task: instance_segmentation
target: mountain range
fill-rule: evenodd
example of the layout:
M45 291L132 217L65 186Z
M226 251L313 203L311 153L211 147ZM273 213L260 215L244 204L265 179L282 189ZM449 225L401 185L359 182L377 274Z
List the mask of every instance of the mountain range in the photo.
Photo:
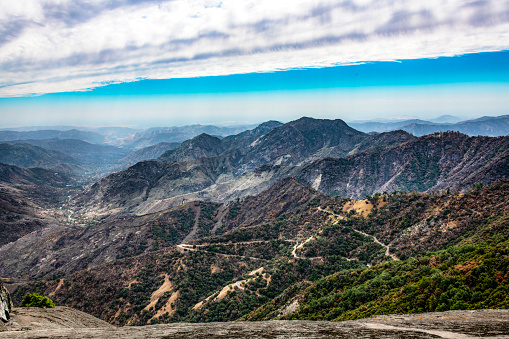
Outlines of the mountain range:
M138 149L155 145L162 142L179 143L194 137L200 134L205 133L216 136L221 137L239 133L256 127L256 125L247 125L227 127L220 127L212 125L187 125L189 126L173 127L160 127L150 128L144 131L135 134L128 138L124 139L118 144L132 149Z
M150 144L175 132L169 129L153 130L130 139L131 149L73 139L18 140L0 144L0 157L12 164L0 164L0 276L10 278L5 285L13 291L13 302L18 303L27 291L50 296L58 304L74 307L116 325L140 325L175 322L247 321L281 319L346 320L388 313L411 313L467 309L508 307L509 181L509 136L471 136L457 132L438 132L417 137L403 130L367 134L351 127L341 120L325 120L305 117L285 124L271 120L248 130L243 127L222 130L222 134L196 132L205 126L196 125L186 131L194 135L186 140ZM95 168L99 174L117 171L97 180L79 175L79 169L89 171Z
M118 211L141 214L158 211L190 200L225 201L259 193L285 177L291 176L325 193L358 199L379 192L399 190L424 192L449 188L462 190L476 183L488 184L508 177L508 137L470 137L456 132L440 133L416 138L405 132L398 131L369 135L354 130L340 120L331 121L303 118L296 121L276 127L260 136L253 135L238 139L233 143L202 134L165 153L157 160L139 163L127 170L110 175L91 186L75 199L75 208L97 215Z
M384 121L353 122L349 124L352 127L364 132L375 132L379 133L401 129L415 136L421 136L438 132L455 131L472 136L504 136L509 134L509 115L504 115L495 117L487 116L470 120L458 121L461 120L451 116L443 116L432 121L428 121L417 119L400 120L392 122Z

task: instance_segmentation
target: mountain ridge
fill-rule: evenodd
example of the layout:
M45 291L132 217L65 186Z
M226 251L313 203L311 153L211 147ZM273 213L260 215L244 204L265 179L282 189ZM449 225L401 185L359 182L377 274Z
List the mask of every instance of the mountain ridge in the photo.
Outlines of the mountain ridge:
M334 139L323 140L312 149L308 148L304 137L290 124L275 128L257 139L254 146L229 152L210 158L204 157L196 160L171 162L155 161L140 163L126 170L107 177L96 183L75 199L75 205L83 206L98 212L111 208L140 213L178 205L184 201L199 199L210 201L226 201L258 193L285 177L291 176L327 194L339 194L347 197L358 198L378 192L398 190L415 190L419 192L442 189L449 186L453 189L463 189L480 182L486 184L509 177L508 168L508 137L471 137L458 133L442 133L416 138L403 131L396 131L373 135L358 134L348 135L344 150L339 150ZM277 144L270 148L268 140L286 140L290 148L278 148ZM282 134L290 133L299 140L280 138L281 127L285 127ZM345 154L343 158L326 158L331 152ZM202 136L212 141L221 148L221 141L216 138ZM176 153L189 149L184 146L171 151ZM333 126L328 134L335 134ZM199 149L198 153L203 155L203 149ZM216 154L217 146L211 151ZM173 187L169 191L164 187ZM313 135L313 125L310 130Z

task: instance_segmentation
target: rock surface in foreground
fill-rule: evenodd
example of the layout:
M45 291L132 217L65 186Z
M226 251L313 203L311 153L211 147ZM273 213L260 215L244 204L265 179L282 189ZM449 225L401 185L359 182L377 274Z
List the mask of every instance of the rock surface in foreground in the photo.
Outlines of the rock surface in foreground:
M220 323L201 323L195 324L183 323L116 328L85 313L64 307L57 307L53 309L14 309L12 319L7 325L9 331L0 333L0 338L172 338L356 338L504 338L509 338L509 310L450 311L446 312L408 315L397 315L379 316L355 321L337 322L291 321L240 322Z
M114 326L106 322L86 313L71 308L60 306L52 308L13 308L10 321L5 324L7 332L7 337L16 337L16 334L25 333L30 338L32 332L46 331L46 333L58 332L63 329L71 329L75 330L95 328L93 329L106 328L116 329Z

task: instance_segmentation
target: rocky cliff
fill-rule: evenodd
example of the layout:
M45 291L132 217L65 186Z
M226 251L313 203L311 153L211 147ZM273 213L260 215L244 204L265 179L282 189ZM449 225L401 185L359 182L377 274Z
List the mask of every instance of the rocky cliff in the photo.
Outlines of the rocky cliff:
M13 307L11 299L9 293L0 280L0 319L2 322L6 322L10 319L10 315L12 311L12 307Z

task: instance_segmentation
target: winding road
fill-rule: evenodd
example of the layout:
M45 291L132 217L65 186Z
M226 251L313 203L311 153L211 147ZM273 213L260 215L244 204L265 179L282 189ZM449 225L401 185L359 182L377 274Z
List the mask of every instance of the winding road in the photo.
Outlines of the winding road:
M254 257L248 257L240 255L219 253L217 252L200 249L197 247L205 246L207 245L191 245L182 243L175 246L177 247L184 250L195 251L199 250L200 251L208 253L211 253L224 256L227 257L242 257L251 259L255 260L268 261L267 259L258 258ZM196 246L196 248L193 247Z
M386 256L390 256L393 260L397 261L401 260L395 255L390 253L390 245L386 245L381 242L374 236L361 231L354 228L352 228L355 232L359 233L367 237L371 237L375 243L379 244L380 245L386 249L385 254ZM334 213L323 209L320 207L316 208L320 211L333 215L341 219L346 219L342 216ZM333 223L337 224L337 221Z
M297 259L302 258L298 256L297 257L296 250L302 248L304 245L306 243L313 239L314 236L310 236L310 237L306 239L306 240L299 244L299 242L296 243L293 248L292 252L292 256Z

